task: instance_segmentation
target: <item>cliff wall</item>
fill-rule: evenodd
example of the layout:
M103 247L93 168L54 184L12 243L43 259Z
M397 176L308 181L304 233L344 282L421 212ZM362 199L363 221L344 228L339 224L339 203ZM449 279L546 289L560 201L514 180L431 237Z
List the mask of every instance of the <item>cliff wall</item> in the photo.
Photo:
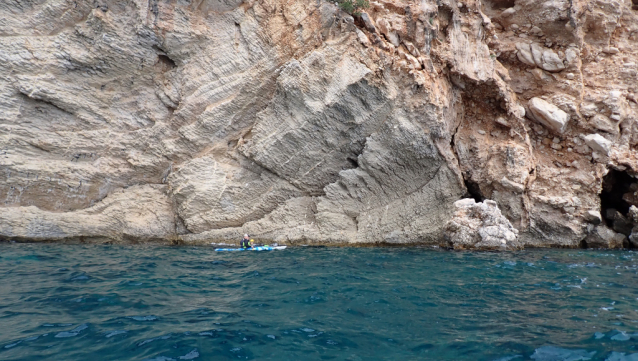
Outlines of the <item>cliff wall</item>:
M638 133L638 4L629 0L471 0L371 1L365 12L351 16L330 1L237 0L30 0L0 3L0 235L1 239L113 242L167 241L193 243L234 240L246 232L257 238L290 243L444 243L443 230L454 212L454 202L465 197L493 200L518 232L522 246L627 246L633 225L628 207L638 203L636 176Z

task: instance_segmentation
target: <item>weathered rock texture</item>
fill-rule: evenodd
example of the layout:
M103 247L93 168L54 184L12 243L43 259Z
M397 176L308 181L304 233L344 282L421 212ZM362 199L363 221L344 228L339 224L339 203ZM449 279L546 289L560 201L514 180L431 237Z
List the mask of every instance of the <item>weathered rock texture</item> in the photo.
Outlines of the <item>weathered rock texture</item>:
M0 3L0 238L24 240L180 241L193 243L236 239L246 231L258 238L294 243L444 243L443 229L455 210L454 202L467 195L495 200L525 245L577 247L593 237L609 246L616 246L620 237L608 236L614 223L604 216L606 208L615 207L623 218L637 199L603 191L603 179L610 169L632 178L638 170L638 131L637 114L638 12L631 0L507 0L373 1L365 13L352 17L329 1L235 0L26 0ZM600 196L609 193L608 206ZM597 224L592 212L602 214Z
M518 232L502 214L495 201L489 200L477 203L472 198L468 198L455 202L456 211L451 219L446 225L444 236L450 247L456 249L487 250L516 250L522 248L521 244L518 241Z

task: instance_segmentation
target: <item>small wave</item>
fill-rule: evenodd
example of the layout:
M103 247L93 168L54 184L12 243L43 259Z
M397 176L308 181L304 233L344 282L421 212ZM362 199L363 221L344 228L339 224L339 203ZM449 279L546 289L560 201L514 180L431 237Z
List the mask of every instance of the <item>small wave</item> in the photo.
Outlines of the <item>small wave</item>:
M512 355L514 356L509 356L501 358L494 360L495 361L510 361L519 358L524 357L521 355Z
M126 318L132 319L138 321L153 321L158 320L158 317L153 315L149 315L147 316L129 316Z
M82 324L70 331L67 331L61 332L55 335L56 338L64 338L73 337L77 336L80 332L88 328L88 324Z
M164 335L166 336L162 336L145 340L137 344L138 348L139 347L152 342L156 340L165 340L171 338L172 335Z
M191 351L184 356L180 356L179 359L184 360L189 360L194 359L199 357L200 355L197 349L194 349Z
M628 355L624 354L626 353L612 352L605 361L638 361L638 353Z
M537 361L571 361L590 360L594 356L596 352L594 351L589 352L585 350L579 349L575 350L562 348L553 346L543 346L534 350L536 351L534 353L530 358Z
M110 332L104 336L107 338L109 338L117 335L124 334L128 332L127 330L117 330Z
M21 343L23 341L17 341L17 342L10 344L4 346L5 349L9 349L14 347Z

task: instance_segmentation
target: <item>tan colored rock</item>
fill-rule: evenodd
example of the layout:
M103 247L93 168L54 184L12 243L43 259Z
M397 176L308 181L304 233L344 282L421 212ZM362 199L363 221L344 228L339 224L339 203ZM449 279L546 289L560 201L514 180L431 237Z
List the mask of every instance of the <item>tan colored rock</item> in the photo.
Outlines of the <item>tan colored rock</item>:
M431 0L416 2L377 1L354 19L332 2L272 1L199 1L199 5L182 2L109 1L97 5L81 1L0 1L0 239L118 242L153 241L198 243L233 240L247 231L259 238L292 243L443 243L445 225L457 208L453 204L467 193L497 201L502 215L517 231L521 245L577 247L590 236L606 247L618 247L620 236L595 228L593 210L601 209L599 194L606 167L633 175L638 172L638 121L635 44L638 15L628 2L544 1L518 1L511 10L473 1L448 7ZM616 218L611 226L630 235L628 219ZM498 226L482 232L492 242L504 234ZM601 133L586 145L580 134ZM624 195L633 202L636 189Z
M596 114L588 121L594 129L606 132L612 134L618 134L619 130L618 125L613 122L607 117L601 114Z

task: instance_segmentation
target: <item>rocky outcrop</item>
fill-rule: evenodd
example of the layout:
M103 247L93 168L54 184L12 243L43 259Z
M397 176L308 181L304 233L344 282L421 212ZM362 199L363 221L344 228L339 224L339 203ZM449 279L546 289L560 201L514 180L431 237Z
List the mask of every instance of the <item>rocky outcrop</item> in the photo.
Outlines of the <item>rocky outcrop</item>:
M518 241L518 232L502 214L495 201L487 200L477 203L471 198L467 198L455 202L456 210L451 220L446 224L445 233L445 238L448 242L450 247L459 250L514 250L521 249L522 245Z
M629 208L638 203L633 186L638 170L638 49L638 14L630 2L581 0L548 2L473 0L373 1L361 14L349 15L332 2L211 0L190 2L125 0L45 1L0 2L0 239L115 242L148 241L199 243L236 239L244 233L284 243L420 243L445 245L445 224L456 210L454 202L466 196L494 200L524 246L628 245L632 241Z

